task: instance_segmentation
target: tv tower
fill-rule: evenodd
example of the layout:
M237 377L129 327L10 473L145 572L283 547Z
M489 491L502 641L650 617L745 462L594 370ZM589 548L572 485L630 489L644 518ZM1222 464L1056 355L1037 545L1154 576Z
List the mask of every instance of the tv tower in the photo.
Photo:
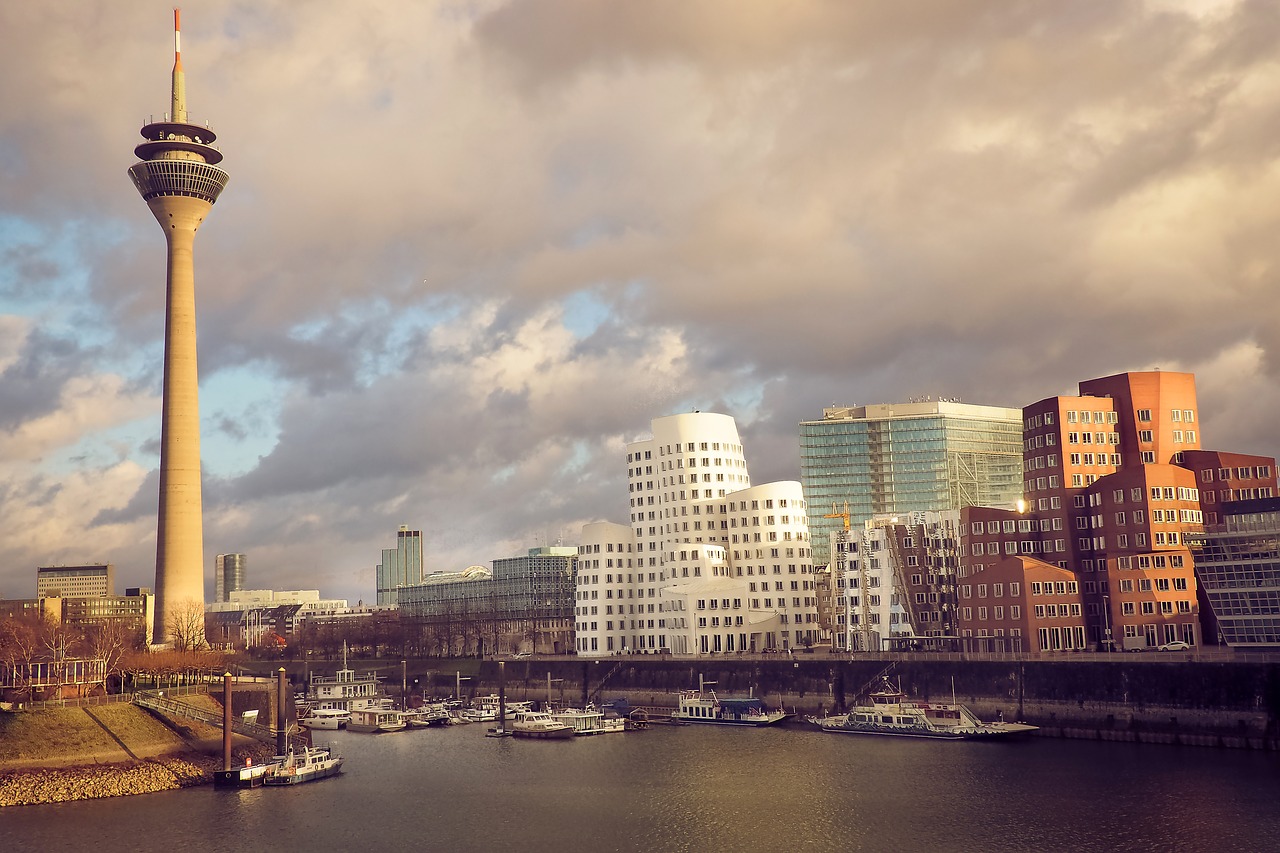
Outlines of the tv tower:
M130 177L163 230L167 241L167 283L156 573L155 644L203 639L204 590L200 445L193 247L196 231L226 185L228 174L217 166L224 156L212 145L216 138L212 130L188 122L184 75L180 55L180 15L174 10L175 46L171 112L164 121L148 123L140 131L145 140L134 149L141 161L129 168Z

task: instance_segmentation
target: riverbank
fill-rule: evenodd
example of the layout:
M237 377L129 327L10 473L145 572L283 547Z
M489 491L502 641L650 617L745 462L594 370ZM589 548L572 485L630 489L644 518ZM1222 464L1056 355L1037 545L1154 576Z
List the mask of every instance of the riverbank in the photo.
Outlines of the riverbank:
M212 782L214 772L221 769L221 735L218 729L191 721L165 718L130 704L81 708L49 709L0 715L0 807L71 801L159 792ZM237 736L232 761L264 761L274 752L271 746Z

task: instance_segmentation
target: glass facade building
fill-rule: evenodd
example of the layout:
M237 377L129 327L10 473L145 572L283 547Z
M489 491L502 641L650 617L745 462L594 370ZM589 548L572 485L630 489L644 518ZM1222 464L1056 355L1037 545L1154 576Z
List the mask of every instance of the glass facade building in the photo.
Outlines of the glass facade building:
M1203 533L1188 535L1200 590L1216 623L1219 637L1232 647L1280 646L1280 498L1267 498L1219 504L1222 523L1208 526Z
M806 502L815 566L829 563L829 534L844 527L842 519L826 516L848 512L854 530L875 516L960 509L965 506L1012 506L1023 496L1022 410L942 401L824 409L822 420L800 423L801 479Z
M529 549L525 556L495 559L490 572L479 566L455 573L436 573L399 590L400 613L419 627L428 641L442 653L491 653L523 649L537 652L562 653L571 650L577 548L553 546Z
M242 554L218 554L215 558L215 602L227 602L231 600L231 593L246 589L246 556Z

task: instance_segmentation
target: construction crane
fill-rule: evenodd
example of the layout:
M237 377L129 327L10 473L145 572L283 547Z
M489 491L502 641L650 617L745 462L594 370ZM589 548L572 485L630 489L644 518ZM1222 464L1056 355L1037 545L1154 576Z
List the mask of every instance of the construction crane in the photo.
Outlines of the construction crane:
M843 528L837 535L836 572L837 583L833 584L832 595L834 600L836 589L845 576L847 567L847 550L851 537L851 516L847 500L843 512L838 511L837 504L833 503L831 512L823 518L838 518L842 520ZM867 563L866 559L858 559L859 575L860 630L862 651L870 651L872 632L869 616Z

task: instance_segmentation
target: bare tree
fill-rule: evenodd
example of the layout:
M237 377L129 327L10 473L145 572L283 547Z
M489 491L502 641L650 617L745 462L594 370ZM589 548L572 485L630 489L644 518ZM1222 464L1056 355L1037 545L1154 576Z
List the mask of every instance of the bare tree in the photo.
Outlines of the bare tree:
M171 613L166 624L166 631L175 651L183 652L203 649L207 647L205 612L202 601L191 600L180 603Z

